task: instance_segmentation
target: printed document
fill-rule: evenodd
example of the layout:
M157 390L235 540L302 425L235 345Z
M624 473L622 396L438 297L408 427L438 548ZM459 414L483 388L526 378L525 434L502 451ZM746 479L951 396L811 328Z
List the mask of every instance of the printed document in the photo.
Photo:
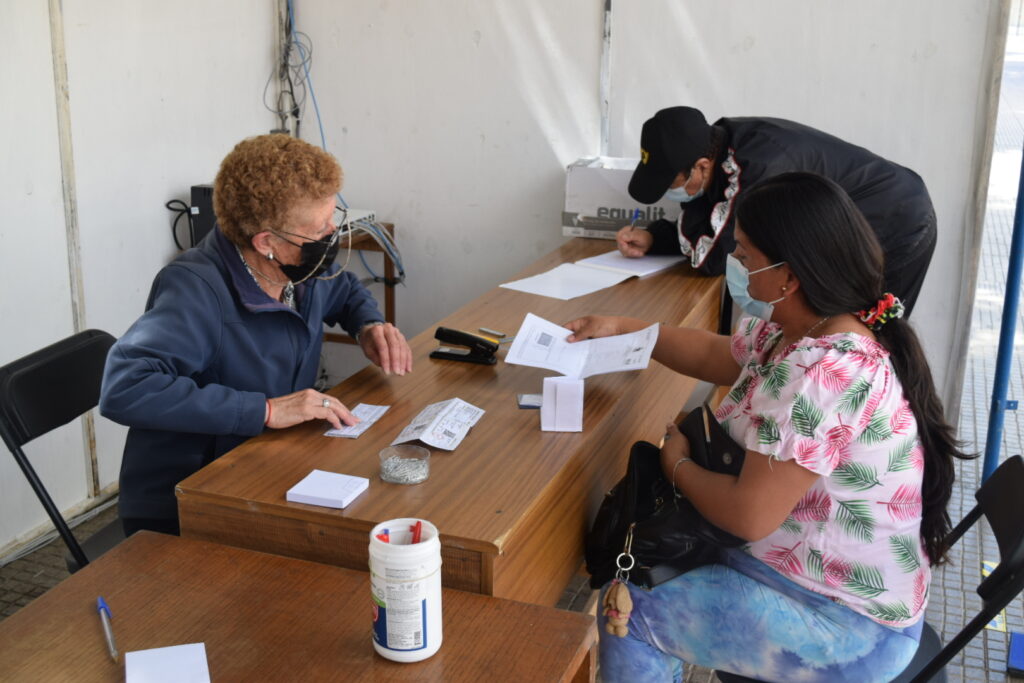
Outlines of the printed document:
M634 333L570 343L565 340L573 332L528 312L505 358L505 363L525 365L553 370L568 377L581 379L595 375L613 372L643 369L647 367L658 336L658 323Z
M627 258L616 251L582 259L574 263L564 263L545 273L499 285L504 288L566 300L604 289L635 276L642 278L660 272L685 260L683 255L647 256L639 258Z
M485 411L458 398L452 399L429 405L421 411L390 445L419 440L431 446L445 450L454 450L461 442L472 426L476 424Z
M356 425L344 426L340 429L331 429L324 433L328 437L357 438L368 429L388 410L390 406L380 406L360 403L355 408L351 410L352 414L361 419Z

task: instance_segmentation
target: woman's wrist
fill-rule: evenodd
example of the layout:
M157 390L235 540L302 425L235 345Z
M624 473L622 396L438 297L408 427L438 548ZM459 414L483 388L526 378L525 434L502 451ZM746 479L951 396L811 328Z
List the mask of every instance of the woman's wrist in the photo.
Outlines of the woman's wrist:
M676 475L679 465L685 462L693 462L692 458L684 456L678 459L675 463L672 470L671 481L673 491L676 496L680 495L677 489L676 482Z

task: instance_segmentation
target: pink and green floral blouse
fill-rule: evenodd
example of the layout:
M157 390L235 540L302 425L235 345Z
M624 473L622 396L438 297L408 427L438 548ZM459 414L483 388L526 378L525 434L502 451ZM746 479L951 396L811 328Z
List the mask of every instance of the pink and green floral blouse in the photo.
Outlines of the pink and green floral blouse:
M746 448L780 460L792 460L820 476L776 531L747 547L749 552L799 585L828 596L879 622L904 627L922 618L927 602L930 568L920 537L922 506L923 452L918 438L916 421L885 349L872 339L849 333L802 339L780 352L774 360L768 357L782 330L777 324L745 317L732 338L732 353L741 367L741 375L715 414L730 435Z

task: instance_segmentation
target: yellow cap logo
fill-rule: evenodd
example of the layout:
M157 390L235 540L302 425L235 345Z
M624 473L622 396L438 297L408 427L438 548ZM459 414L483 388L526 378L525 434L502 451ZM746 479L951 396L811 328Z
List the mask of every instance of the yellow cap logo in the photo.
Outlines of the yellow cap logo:
M645 149L641 148L641 163L646 165L648 163L649 159L649 154Z

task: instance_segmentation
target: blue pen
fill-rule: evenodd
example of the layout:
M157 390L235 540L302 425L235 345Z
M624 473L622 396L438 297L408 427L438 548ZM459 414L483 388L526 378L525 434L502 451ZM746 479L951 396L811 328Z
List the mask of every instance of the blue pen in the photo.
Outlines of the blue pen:
M111 625L111 614L109 609L102 596L97 598L97 608L101 621L109 652L114 662L118 662L118 654Z
M636 223L641 214L641 210L637 207L634 212L633 217L631 223L631 228L635 228Z

